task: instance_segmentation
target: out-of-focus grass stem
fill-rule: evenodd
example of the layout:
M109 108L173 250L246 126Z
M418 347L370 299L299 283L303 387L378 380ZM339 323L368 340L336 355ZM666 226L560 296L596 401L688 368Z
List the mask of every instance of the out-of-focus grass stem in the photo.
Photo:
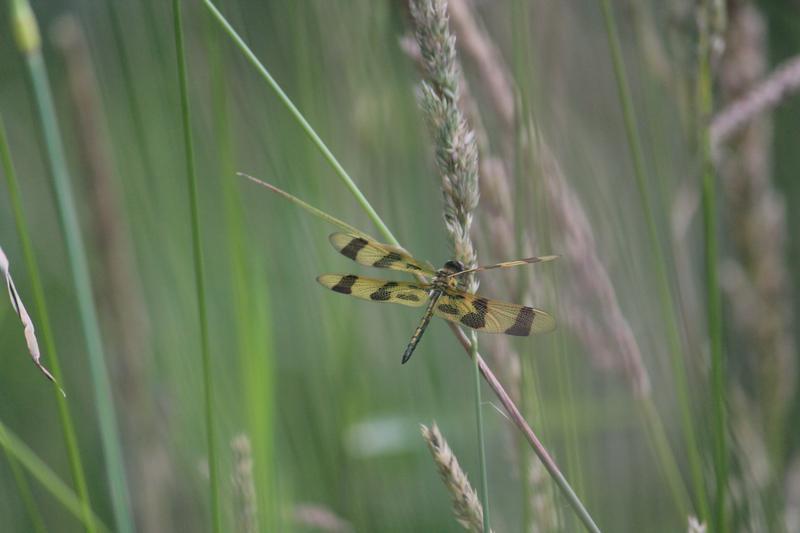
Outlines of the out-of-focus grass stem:
M698 68L696 82L698 147L702 176L702 187L701 191L704 232L704 255L706 275L706 298L707 324L710 343L711 369L711 390L713 433L713 453L715 476L715 505L712 525L716 531L727 531L725 507L727 496L726 396L722 339L721 298L718 275L717 225L716 220L716 183L711 148L711 133L710 126L713 110L710 29L711 3L705 0L699 7L698 56Z
M205 36L208 43L214 135L219 156L220 183L223 193L227 251L230 259L230 274L233 291L232 298L236 320L236 332L249 427L247 432L252 449L253 465L253 480L255 487L255 522L264 530L280 529L279 514L275 512L276 493L273 489L275 477L274 440L274 387L272 361L270 346L271 332L268 326L271 322L261 301L266 298L265 281L255 290L248 257L254 252L246 248L246 234L242 203L239 194L239 181L235 176L235 147L231 128L227 71L222 45L223 36L217 32L210 18L206 18Z
M222 531L217 460L213 411L214 400L209 343L203 260L202 239L198 202L198 192L193 139L191 128L191 114L188 91L187 70L180 0L173 0L174 27L179 80L182 125L184 136L185 159L190 210L193 258L200 333L201 359L203 377L204 405L210 489L211 519L211 529L216 533Z
M44 60L41 51L38 29L34 14L26 0L12 0L12 18L19 48L24 55L31 79L37 111L41 122L48 165L55 196L58 215L73 278L81 324L86 341L104 456L116 526L120 533L131 533L133 528L125 470L110 382L106 365L99 324L92 292L86 253L71 189L71 185Z
M9 430L4 423L0 422L0 444L10 456L16 459L59 503L79 520L81 520L87 530L107 532L110 530L91 511L87 514L83 503L67 485L21 440Z
M23 503L34 530L38 533L46 533L45 525L36 503L31 492L27 479L17 459L10 453L6 450L5 454L13 477L17 488L18 494Z
M331 165L336 173L342 180L372 221L378 228L381 234L394 245L399 245L399 243L352 179L302 114L243 40L210 0L203 0L208 10L243 53L248 60L265 80L310 139L317 147L325 158Z
M111 31L114 41L118 58L118 63L123 80L122 87L126 97L135 140L138 149L138 153L146 179L151 180L156 176L147 147L145 128L142 119L142 109L135 91L136 84L131 69L129 57L125 47L122 23L119 17L117 2L109 1L107 3ZM145 6L150 2L144 2Z
M57 381L63 384L63 378L47 309L43 285L40 274L22 205L20 190L8 143L3 120L0 114L0 157L8 188L10 201L19 239L21 244L28 277L31 283L40 336L45 348L51 370ZM62 431L74 484L87 518L91 513L91 505L74 426L67 401L55 383L54 392L58 408ZM86 520L87 530L90 533L94 530L91 520Z
M662 313L667 325L671 359L683 429L683 435L688 456L698 512L701 519L705 519L708 515L701 460L691 413L690 398L678 324L675 314L676 310L671 292L669 278L650 196L647 190L646 175L643 152L625 68L615 20L609 0L599 0L601 4L625 127L639 193L653 250L653 260L657 275ZM651 415L646 414L646 417L652 425ZM652 409L646 413L654 413Z
M490 532L489 502L488 479L486 460L484 421L483 422L481 391L481 378L479 362L477 357L478 351L478 344L476 332L472 331L470 338L471 343L470 350L470 354L474 363L474 378L475 404L478 438L478 448L480 465L481 483L481 503L483 510L483 532Z

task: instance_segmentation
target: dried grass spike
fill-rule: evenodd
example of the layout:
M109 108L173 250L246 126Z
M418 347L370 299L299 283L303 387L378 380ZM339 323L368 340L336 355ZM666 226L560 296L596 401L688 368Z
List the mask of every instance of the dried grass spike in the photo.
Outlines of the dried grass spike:
M234 510L237 530L245 533L259 531L257 498L253 470L253 462L252 449L249 437L243 433L233 437L229 443L233 454L234 464L232 475L232 481L235 501Z
M438 426L434 423L431 428L421 425L421 432L428 445L441 477L452 498L453 510L457 521L467 530L473 532L483 532L483 511L477 494L470 484L466 475L461 468L456 457L441 434Z
M706 533L707 527L704 522L700 522L697 518L693 516L688 516L688 524L687 533Z
M57 386L62 394L66 397L65 393L58 384L54 377L46 367L40 361L40 351L33 323L17 291L10 273L9 261L0 246L0 269L5 277L6 284L11 302L22 323L24 330L24 334L29 352L35 364L47 378Z
M425 113L434 139L436 160L442 179L443 206L445 226L453 246L454 257L468 267L475 266L477 259L470 233L473 220L473 212L477 207L479 199L478 166L478 152L476 138L459 106L461 68L457 60L455 49L455 37L450 33L447 6L445 0L419 0L410 4L415 24L416 39L428 80L422 82L418 95L420 104ZM477 283L471 275L468 280L468 286L473 293L477 288Z

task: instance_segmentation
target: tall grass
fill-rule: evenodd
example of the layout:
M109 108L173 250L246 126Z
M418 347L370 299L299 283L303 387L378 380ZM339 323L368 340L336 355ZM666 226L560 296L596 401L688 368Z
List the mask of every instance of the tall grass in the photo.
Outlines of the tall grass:
M272 530L282 526L279 514L280 506L276 484L277 474L275 451L276 418L274 365L271 344L273 335L270 329L271 316L263 301L269 297L269 284L253 273L250 258L259 255L247 247L245 225L245 213L239 193L240 178L236 173L237 152L231 127L230 103L224 35L217 31L211 18L207 18L206 38L209 52L210 73L212 81L213 119L215 137L219 150L218 159L220 186L223 192L225 221L234 311L236 318L237 339L241 369L241 379L245 386L244 398L247 406L247 433L255 459L253 463L257 525L263 530Z
M11 152L19 171L0 200L0 238L42 340L42 356L69 396L53 404L46 383L22 352L18 317L0 307L3 360L1 446L17 466L0 463L0 510L4 530L120 530L105 429L93 410L116 406L132 501L130 529L254 530L454 531L460 527L437 469L448 472L453 456L476 489L459 516L474 530L517 531L660 531L693 530L778 529L800 504L787 489L797 479L797 441L771 405L793 412L791 359L760 374L771 348L758 334L781 309L758 313L776 286L760 282L777 260L798 285L794 257L741 251L727 165L749 160L731 155L751 128L707 145L707 115L730 100L714 60L697 54L696 11L673 14L668 3L642 2L628 10L603 0L587 11L574 2L518 1L501 4L448 0L457 55L463 66L461 107L477 136L481 196L470 234L483 264L531 255L560 254L560 260L540 268L480 274L482 296L539 307L556 316L557 332L523 339L480 334L475 339L435 318L410 364L399 367L398 356L419 316L405 309L332 296L313 283L326 270L395 279L390 272L364 268L331 251L325 238L332 224L401 244L436 265L448 258L449 237L441 222L440 174L414 89L421 77L406 3L359 0L349 3L238 0L146 2L66 5L85 32L99 95L93 114L114 157L107 176L120 192L119 229L130 234L125 273L140 299L121 313L106 312L110 247L98 228L90 165L84 161L81 107L64 95L70 66L44 42L56 129L39 118L33 84L8 35L0 32L0 109L9 129L3 172L7 178ZM46 152L35 143L41 126L46 137L60 137L73 210L85 238L83 265L95 295L75 286L73 243L62 229L61 199L50 193ZM116 404L99 396L87 354L79 291L98 300L96 315ZM800 191L789 178L795 163L788 135L775 135L775 173L774 194L786 199L788 225ZM764 29L777 65L797 47L776 29L794 18L777 7L768 7ZM753 204L751 234L771 236L780 205L771 196ZM131 375L120 331L136 331L137 376ZM294 195L270 196L236 173L248 172ZM418 428L435 422L443 431L429 443L434 454L450 449L433 463ZM158 473L158 491L142 487L141 460ZM37 10L44 34L57 10L43 4ZM796 325L787 318L782 333L796 337ZM745 276L732 279L730 265L741 264ZM777 123L790 127L792 113L779 113ZM500 397L481 389L480 374ZM479 496L491 496L481 517ZM474 439L478 413L484 436ZM731 73L743 63L730 56ZM750 283L760 294L748 301Z
M53 375L59 383L64 383L57 350L50 321L41 274L33 249L27 222L22 205L20 190L8 143L4 121L0 114L0 158L5 176L19 240L22 246L26 269L32 286L38 327ZM88 531L94 531L93 521L88 518L91 512L91 504L77 440L75 427L67 400L58 387L54 384L54 394L58 409L62 433L70 464L72 479L82 504L84 520Z
M660 237L653 204L650 196L643 149L619 40L614 13L608 0L601 0L601 4L609 45L630 154L652 251L652 264L657 274L659 297L662 313L666 320L670 352L677 397L681 412L682 426L694 489L694 495L701 520L709 517L698 442L692 418L691 397L687 382L684 357L669 275ZM677 472L677 467L664 437L664 432L656 418L651 417L656 411L649 403L645 407L645 416L652 426L651 433L658 442L657 448L659 452L679 508L685 512L682 482Z
M222 515L220 499L219 470L215 432L216 420L214 413L214 389L209 341L206 287L204 276L204 262L198 198L198 180L196 175L194 145L191 119L192 115L188 92L188 81L186 57L180 0L174 0L172 4L180 95L181 117L183 129L188 198L190 209L190 220L196 296L197 300L200 337L200 354L203 379L203 399L205 418L210 491L211 529L216 533L222 530Z
M522 416L518 409L489 368L483 363L477 350L461 331L451 323L452 329L465 349L470 352L479 372L483 374L489 384L495 391L509 414L526 437L531 446L559 487L578 517L589 531L599 531L591 516L553 460ZM379 229L384 237L393 245L400 245L352 180L308 122L269 73L212 3L206 0L206 6L267 82L293 116L300 124L305 132L322 153L356 198L358 202ZM478 416L479 441L483 441L481 416ZM484 526L488 530L488 507L484 512ZM485 472L485 458L482 462L482 471ZM478 402L480 405L480 396L478 391Z
M710 1L703 1L698 9L699 29L697 85L697 113L698 151L702 178L702 206L704 233L704 258L706 277L706 316L710 346L711 376L710 374L713 429L713 457L715 476L713 527L719 531L727 531L726 500L728 496L728 474L725 372L722 341L722 314L718 270L716 187L714 164L712 159L710 126L713 109L713 95L711 65L711 30L713 9Z
M26 444L8 430L4 424L0 421L0 444L6 452L26 468L29 473L66 509L77 518L82 521L87 530L106 532L110 531L99 518L90 511L86 512L86 507L79 497L54 474L30 449Z
M37 110L44 137L44 146L63 237L65 243L84 336L86 341L96 405L104 451L104 457L117 529L122 533L130 533L133 527L125 470L114 405L97 314L93 297L86 252L71 189L71 182L52 98L49 80L41 50L36 20L28 3L23 0L12 0L12 14L20 50L24 55L31 81Z

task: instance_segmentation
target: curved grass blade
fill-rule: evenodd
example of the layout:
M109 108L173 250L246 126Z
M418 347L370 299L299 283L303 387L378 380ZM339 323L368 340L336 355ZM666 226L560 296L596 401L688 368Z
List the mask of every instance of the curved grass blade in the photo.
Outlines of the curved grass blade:
M67 510L79 520L83 522L86 528L106 532L110 531L95 514L90 512L88 516L84 511L83 503L67 485L23 442L16 436L10 432L4 424L0 421L0 445L26 469Z

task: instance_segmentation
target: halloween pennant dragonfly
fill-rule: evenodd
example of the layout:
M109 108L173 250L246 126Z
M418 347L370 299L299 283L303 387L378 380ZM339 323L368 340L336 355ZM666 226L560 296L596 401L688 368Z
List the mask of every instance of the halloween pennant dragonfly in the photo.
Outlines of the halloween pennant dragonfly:
M395 281L370 278L349 274L323 274L316 278L320 284L336 292L375 302L388 302L414 307L421 307L427 303L426 310L403 355L402 363L407 363L433 315L483 332L527 336L531 333L542 333L554 329L555 322L552 316L541 310L526 306L489 299L460 290L459 278L465 274L498 268L504 268L553 260L558 256L533 257L467 269L459 262L454 260L449 261L439 270L418 261L397 247L372 241L362 236L338 232L330 235L329 239L334 248L345 256L363 265L423 275L433 278L430 283Z

